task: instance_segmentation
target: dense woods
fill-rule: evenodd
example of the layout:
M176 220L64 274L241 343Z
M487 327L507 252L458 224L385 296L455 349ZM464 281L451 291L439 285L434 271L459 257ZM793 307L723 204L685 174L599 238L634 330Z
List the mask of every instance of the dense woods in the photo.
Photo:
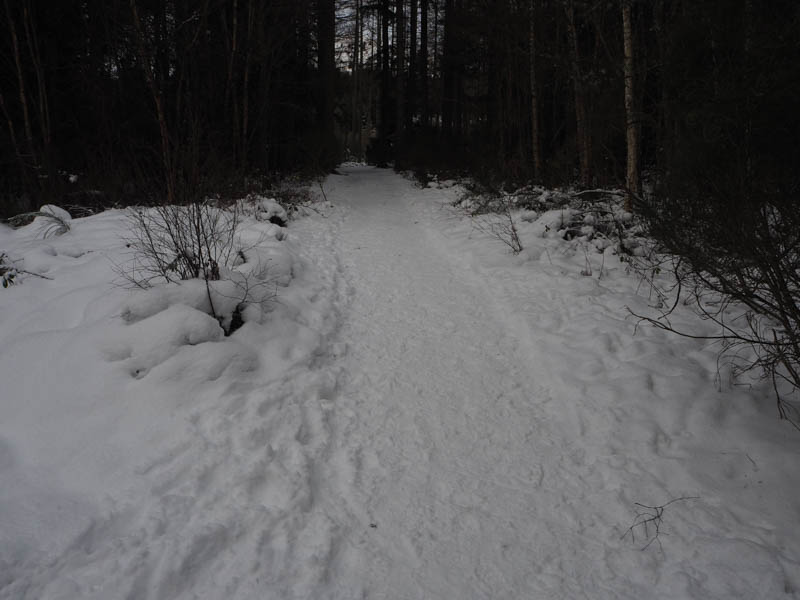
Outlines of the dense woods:
M576 183L584 187L623 186L638 198L642 179L656 192L699 199L713 187L739 186L736 193L797 192L800 73L800 10L795 2L747 0L710 2L619 0L262 0L67 0L55 4L41 0L4 0L0 101L3 125L0 140L3 212L7 214L70 195L73 202L85 201L89 189L97 202L128 202L166 198L179 201L274 175L302 170L324 172L347 156L424 172L442 170L469 173L487 182ZM68 183L69 174L79 174L78 183Z
M51 3L38 0L5 0L3 6L2 89L3 135L0 139L6 213L24 207L7 203L38 205L43 199L59 199L63 194L99 190L104 202L167 198L180 201L211 190L218 191L242 178L332 161L325 136L330 120L322 116L332 102L334 7L294 0L271 2L253 0L209 1L94 0ZM66 185L65 174L79 174L80 184ZM317 38L328 44L330 51L317 53ZM331 72L322 78L317 63Z

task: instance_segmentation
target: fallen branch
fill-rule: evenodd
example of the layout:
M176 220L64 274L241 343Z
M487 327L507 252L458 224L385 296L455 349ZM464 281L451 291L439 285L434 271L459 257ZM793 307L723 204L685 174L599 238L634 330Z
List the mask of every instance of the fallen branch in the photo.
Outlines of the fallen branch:
M598 194L625 197L625 192L617 190L593 189L591 190L584 190L577 192L572 193L572 196L580 196L588 194Z
M662 543L659 539L663 522L663 517L666 507L677 502L695 499L699 499L699 496L686 496L673 499L663 505L651 506L638 503L634 503L638 508L632 524L620 538L623 539L630 536L632 544L636 544L636 530L644 531L645 540L648 540L646 545L641 548L642 551L646 550L653 542L658 541L660 548Z
M22 269L15 269L18 273L28 275L51 281L55 280L51 277L46 276L41 274L26 270Z

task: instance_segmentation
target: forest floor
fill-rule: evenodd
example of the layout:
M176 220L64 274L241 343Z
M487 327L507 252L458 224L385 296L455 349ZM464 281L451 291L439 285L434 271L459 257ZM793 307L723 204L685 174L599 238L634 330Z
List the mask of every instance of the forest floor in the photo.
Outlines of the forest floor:
M329 204L291 224L285 247L291 274L262 323L249 323L228 338L190 336L201 324L189 309L130 299L133 292L107 285L124 251L116 211L74 221L71 232L43 243L29 231L0 230L0 247L51 279L31 278L0 292L0 412L0 598L316 598L454 599L481 598L623 599L800 598L800 434L777 418L767 385L731 385L714 346L637 324L627 311L651 311L647 287L612 251L590 252L555 235L557 215L543 214L519 224L524 251L515 257L504 244L451 205L459 191L446 185L423 188L389 170L347 165L323 184ZM711 331L688 308L678 307L674 323L698 332Z

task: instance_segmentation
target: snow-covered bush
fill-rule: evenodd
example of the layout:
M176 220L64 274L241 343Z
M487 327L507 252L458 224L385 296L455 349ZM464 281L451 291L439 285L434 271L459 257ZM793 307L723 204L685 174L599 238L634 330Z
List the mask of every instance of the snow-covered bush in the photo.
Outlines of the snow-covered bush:
M8 288L9 286L21 283L24 278L30 276L47 280L52 278L40 273L22 268L23 259L13 258L4 252L0 252L0 284L4 288ZM49 255L53 250L51 246L46 246L40 250L42 255Z
M313 181L307 178L298 176L290 176L279 180L263 191L263 195L274 200L290 214L301 209L315 202L315 195L312 191Z
M128 279L139 286L145 287L154 281L174 282L198 278L212 281L220 279L220 268L226 266L234 252L235 237L238 225L238 212L235 207L229 210L216 208L205 201L182 206L168 205L151 208L137 208L132 210L128 244L134 252L134 263Z
M649 254L646 240L643 236L641 225L630 212L622 209L622 193L617 190L592 190L581 192L550 190L537 186L529 186L510 191L494 190L478 187L473 182L456 201L456 205L478 220L477 228L499 239L509 246L515 254L524 250L517 221L532 224L525 230L539 237L556 237L579 244L584 251L603 254L610 246L623 262L633 257Z
M506 201L498 211L489 215L483 215L475 218L474 224L477 229L494 237L502 242L516 255L523 251L524 248L521 241L514 215L512 212L513 206L510 201Z
M682 299L696 310L700 316L718 325L718 333L712 338L721 342L724 354L737 372L755 370L772 381L777 400L779 414L800 429L800 408L788 398L800 395L800 203L795 195L741 190L733 186L723 193L713 191L701 201L696 199L652 198L640 205L652 235L662 244L663 251L675 257L673 272L678 282L675 304ZM670 325L668 311L656 318L644 316L647 321L663 329L692 337L692 332L678 331Z
M12 264L5 253L0 253L0 277L2 280L2 287L7 288L15 283L15 279L18 274L16 267Z
M143 289L156 285L195 281L200 282L205 298L202 308L218 321L228 335L256 313L260 316L263 306L274 298L276 284L255 248L258 242L247 247L241 247L239 235L240 215L236 205L226 208L219 208L206 201L182 206L162 206L154 208L135 208L130 214L130 236L126 243L132 251L132 262L119 270L126 280ZM185 290L194 288L184 285Z
M31 226L36 227L42 238L58 236L70 231L70 226L71 216L67 211L60 207L49 204L43 206L37 211L23 213L15 216L8 220L12 226L19 226L31 222Z
M285 208L274 198L265 196L258 194L251 194L237 204L237 209L259 221L267 221L284 228L288 222L288 214Z

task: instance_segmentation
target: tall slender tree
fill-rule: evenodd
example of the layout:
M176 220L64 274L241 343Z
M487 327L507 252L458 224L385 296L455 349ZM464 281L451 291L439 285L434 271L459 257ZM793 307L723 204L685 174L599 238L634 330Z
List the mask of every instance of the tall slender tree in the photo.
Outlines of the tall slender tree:
M589 127L588 116L587 97L583 71L581 67L581 56L576 19L575 0L565 0L564 4L571 54L571 67L573 82L576 125L576 138L580 170L580 181L583 186L589 186L591 182L592 149L591 132Z
M320 75L319 123L322 137L321 145L322 149L321 163L324 168L332 168L336 163L337 159L336 142L334 130L335 83L336 79L335 48L336 0L317 0L318 54L318 63Z
M530 103L531 141L531 156L533 164L533 175L536 180L541 177L543 168L542 166L541 145L539 125L538 87L536 73L537 69L536 64L536 5L535 0L530 0L529 5L529 69Z
M355 0L355 4L353 8L354 25L353 34L352 78L351 120L352 140L351 147L355 152L358 159L362 159L361 134L361 103L360 99L362 68L362 44L363 28L361 0Z
M442 131L445 137L451 137L454 131L455 119L456 91L456 60L457 45L455 39L456 32L455 19L456 4L454 0L446 0L445 7L444 44L441 61L442 69L441 115L442 123Z
M622 0L621 8L622 12L624 48L624 98L626 121L626 208L631 211L632 205L632 197L640 195L639 172L639 128L635 102L636 80L635 75L634 38L632 22L632 0Z
M388 142L389 136L391 132L391 119L390 114L392 110L391 97L391 81L390 58L391 49L389 37L390 7L390 0L381 0L381 12L380 10L382 44L381 53L381 80L380 129L379 136L384 142Z
M429 0L420 0L420 40L419 71L420 87L421 109L421 119L423 127L427 128L429 124L429 85L428 64L429 60L428 47L429 43L428 34Z
M409 0L409 50L408 73L405 125L406 129L410 129L416 115L417 103L417 95L418 84L417 79L418 75L417 54L418 4L418 0Z
M404 0L396 0L395 5L395 33L396 55L396 95L395 99L396 105L396 116L395 133L396 143L398 147L402 146L404 141L406 124L405 114L406 100L405 44L406 44L405 17L405 4Z

